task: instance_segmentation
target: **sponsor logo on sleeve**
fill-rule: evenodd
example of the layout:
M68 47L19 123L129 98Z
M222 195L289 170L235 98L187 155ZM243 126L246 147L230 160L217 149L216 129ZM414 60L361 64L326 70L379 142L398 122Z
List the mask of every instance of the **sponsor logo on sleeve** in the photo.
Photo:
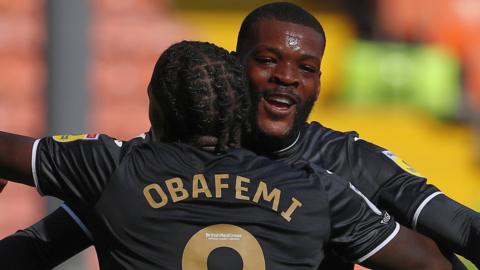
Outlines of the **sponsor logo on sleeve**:
M390 159L401 168L405 171L413 175L424 178L424 176L420 174L417 170L412 167L406 162L397 156L393 153L389 151L386 150L381 152Z
M80 140L98 140L99 136L99 134L80 134L78 135L56 135L52 137L55 141L64 143L66 142L70 142Z
M391 218L391 216L386 212L385 211L382 219L380 223L384 224L388 224L390 222Z

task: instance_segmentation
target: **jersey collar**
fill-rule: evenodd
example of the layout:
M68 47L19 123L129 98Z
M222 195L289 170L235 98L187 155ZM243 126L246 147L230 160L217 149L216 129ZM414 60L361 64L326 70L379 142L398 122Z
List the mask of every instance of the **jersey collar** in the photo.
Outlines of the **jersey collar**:
M276 155L282 155L280 154L287 151L296 145L300 138L302 132L300 131L299 130L297 137L296 135L296 139L288 146L282 149L271 152Z

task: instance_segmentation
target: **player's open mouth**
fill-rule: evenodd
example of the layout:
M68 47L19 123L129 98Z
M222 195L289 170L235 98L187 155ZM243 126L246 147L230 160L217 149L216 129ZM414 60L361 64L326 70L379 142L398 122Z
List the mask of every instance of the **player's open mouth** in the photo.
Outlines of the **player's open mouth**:
M280 93L276 93L274 94L268 94L263 96L262 99L264 102L265 107L268 112L278 117L285 116L291 113L295 108L297 103L297 99L295 95Z

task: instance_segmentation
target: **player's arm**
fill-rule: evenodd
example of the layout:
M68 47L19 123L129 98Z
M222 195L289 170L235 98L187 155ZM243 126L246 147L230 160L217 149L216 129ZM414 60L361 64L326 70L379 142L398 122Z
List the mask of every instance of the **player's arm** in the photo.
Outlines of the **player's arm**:
M38 188L41 193L51 194L69 198L76 197L71 194L82 194L80 201L85 202L94 200L94 196L88 194L98 193L95 187L101 187L106 181L101 175L109 175L114 169L118 159L121 143L109 137L95 134L91 135L84 134L73 136L56 136L37 140L35 149L32 153L34 162L32 168L37 179ZM86 215L90 214L79 205L65 204L54 212L34 225L2 240L0 244L0 250L12 255L6 257L0 262L0 266L5 265L18 265L20 269L50 269L76 254L92 244L93 238L89 230ZM96 179L101 182L94 182L89 179ZM73 188L69 193L68 186ZM22 259L29 257L28 262ZM72 172L70 165L75 168ZM97 158L88 158L93 156Z
M0 242L0 251L10 255L0 260L0 269L50 269L85 249L93 243L93 237L90 231L87 216L91 213L79 205L63 204L61 207L48 216L32 226L16 233L6 238ZM79 136L55 136L58 141L51 138L45 138L42 142L38 141L34 156L37 177L41 183L48 183L50 178L57 178L51 168L57 168L64 175L69 175L60 161L73 155L62 155L66 151L72 151L72 149L85 147L89 149L97 148L96 157L101 158L97 161L108 160L98 163L109 171L113 169L119 154L122 143L106 136L101 135L95 136L77 135ZM94 171L103 171L94 164L78 162L78 158L74 158L70 163L80 166L80 173L90 172L89 176L94 176ZM139 143L143 140L147 136L139 136ZM61 183L57 179L50 182ZM52 153L57 153L55 159ZM50 190L48 185L43 187ZM74 151L80 153L87 151ZM95 160L86 158L85 160ZM13 268L8 266L18 266Z
M343 161L333 160L327 167L339 175L353 182L357 188L382 209L389 211L402 225L419 231L436 241L444 251L452 251L470 260L480 267L480 243L480 214L456 202L444 194L434 186L427 183L426 179L413 168L393 153L383 148L358 138L356 134L351 133L343 140L338 140L338 144L334 147L326 147L322 149L324 155L335 157L342 156ZM456 263L460 264L455 256L450 256ZM443 215L438 215L440 210Z
M379 269L451 269L451 265L443 256L434 242L418 234L400 226L388 213L380 211L362 194L352 185L334 175L325 173L322 182L327 193L330 207L331 223L331 235L330 244L334 249L336 253L351 261ZM420 248L423 252L418 252L410 246Z
M46 137L36 141L32 155L32 173L35 180L36 187L40 194L57 197L62 200L77 204L87 209L93 206L102 193L111 176L116 169L119 162L122 144L114 139L102 134L81 134L79 135L59 135L51 137Z
M85 234L64 210L61 209L54 212L46 218L26 229L18 232L0 241L0 254L2 254L0 262L0 269L50 269L69 258L90 245L90 239L86 238ZM32 170L32 151L36 139L28 137L4 132L0 132L0 176L14 181L33 186L34 184ZM4 180L3 184L7 184Z
M1 256L0 265L0 269L15 269L34 270L51 269L88 247L92 243L90 237L83 230L67 209L72 210L63 204L62 206L43 219L28 228L19 231L5 238L0 241L0 252Z
M31 156L32 150L35 140L34 138L24 136L0 131L0 178L2 178L29 185L34 186L31 168Z
M36 187L40 194L53 196L63 200L73 200L86 202L98 196L108 180L108 177L116 167L120 150L116 146L113 152L107 145L115 145L114 140L105 135L107 143L100 139L100 134L94 134L90 139L89 134L77 135L62 135L38 139L0 131L0 178L5 178L14 182Z
M439 242L441 246L447 247L468 259L480 269L480 214L456 202L444 194L440 194L429 201L418 214L415 225L416 229L420 232L431 237Z
M438 243L445 249L461 255L480 266L480 222L480 214L467 207L456 202L428 183L424 177L420 175L410 166L390 152L364 141L358 141L359 147L364 148L365 155L372 155L370 159L378 165L383 163L381 175L387 180L380 185L374 197L377 198L379 207L387 209L405 225L430 237ZM443 214L438 215L439 211Z
M440 251L434 241L427 237L401 226L399 232L391 241L365 261L361 263L364 266L375 269L407 269L411 270L420 269L453 269L450 263L446 258L441 255Z

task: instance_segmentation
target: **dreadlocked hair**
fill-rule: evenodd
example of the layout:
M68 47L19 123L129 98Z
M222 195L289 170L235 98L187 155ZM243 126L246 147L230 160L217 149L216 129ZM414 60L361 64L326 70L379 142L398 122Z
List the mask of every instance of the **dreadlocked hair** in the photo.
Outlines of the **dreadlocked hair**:
M253 26L258 22L262 20L271 19L286 22L302 25L311 28L321 35L324 41L326 40L324 29L318 20L310 13L301 7L292 3L284 2L275 2L263 5L257 8L247 15L243 21L240 28L237 40L237 46L236 51L240 53L242 52L252 33Z
M151 123L153 127L157 125L167 125L168 135L163 137L162 141L175 141L193 143L201 136L211 136L217 139L215 147L216 151L222 152L231 148L236 148L240 146L242 130L250 130L248 120L250 105L250 100L245 71L244 67L240 64L237 58L224 49L210 43L193 41L182 41L171 46L161 55L155 66L149 87L150 98L157 102L163 115L165 123Z

